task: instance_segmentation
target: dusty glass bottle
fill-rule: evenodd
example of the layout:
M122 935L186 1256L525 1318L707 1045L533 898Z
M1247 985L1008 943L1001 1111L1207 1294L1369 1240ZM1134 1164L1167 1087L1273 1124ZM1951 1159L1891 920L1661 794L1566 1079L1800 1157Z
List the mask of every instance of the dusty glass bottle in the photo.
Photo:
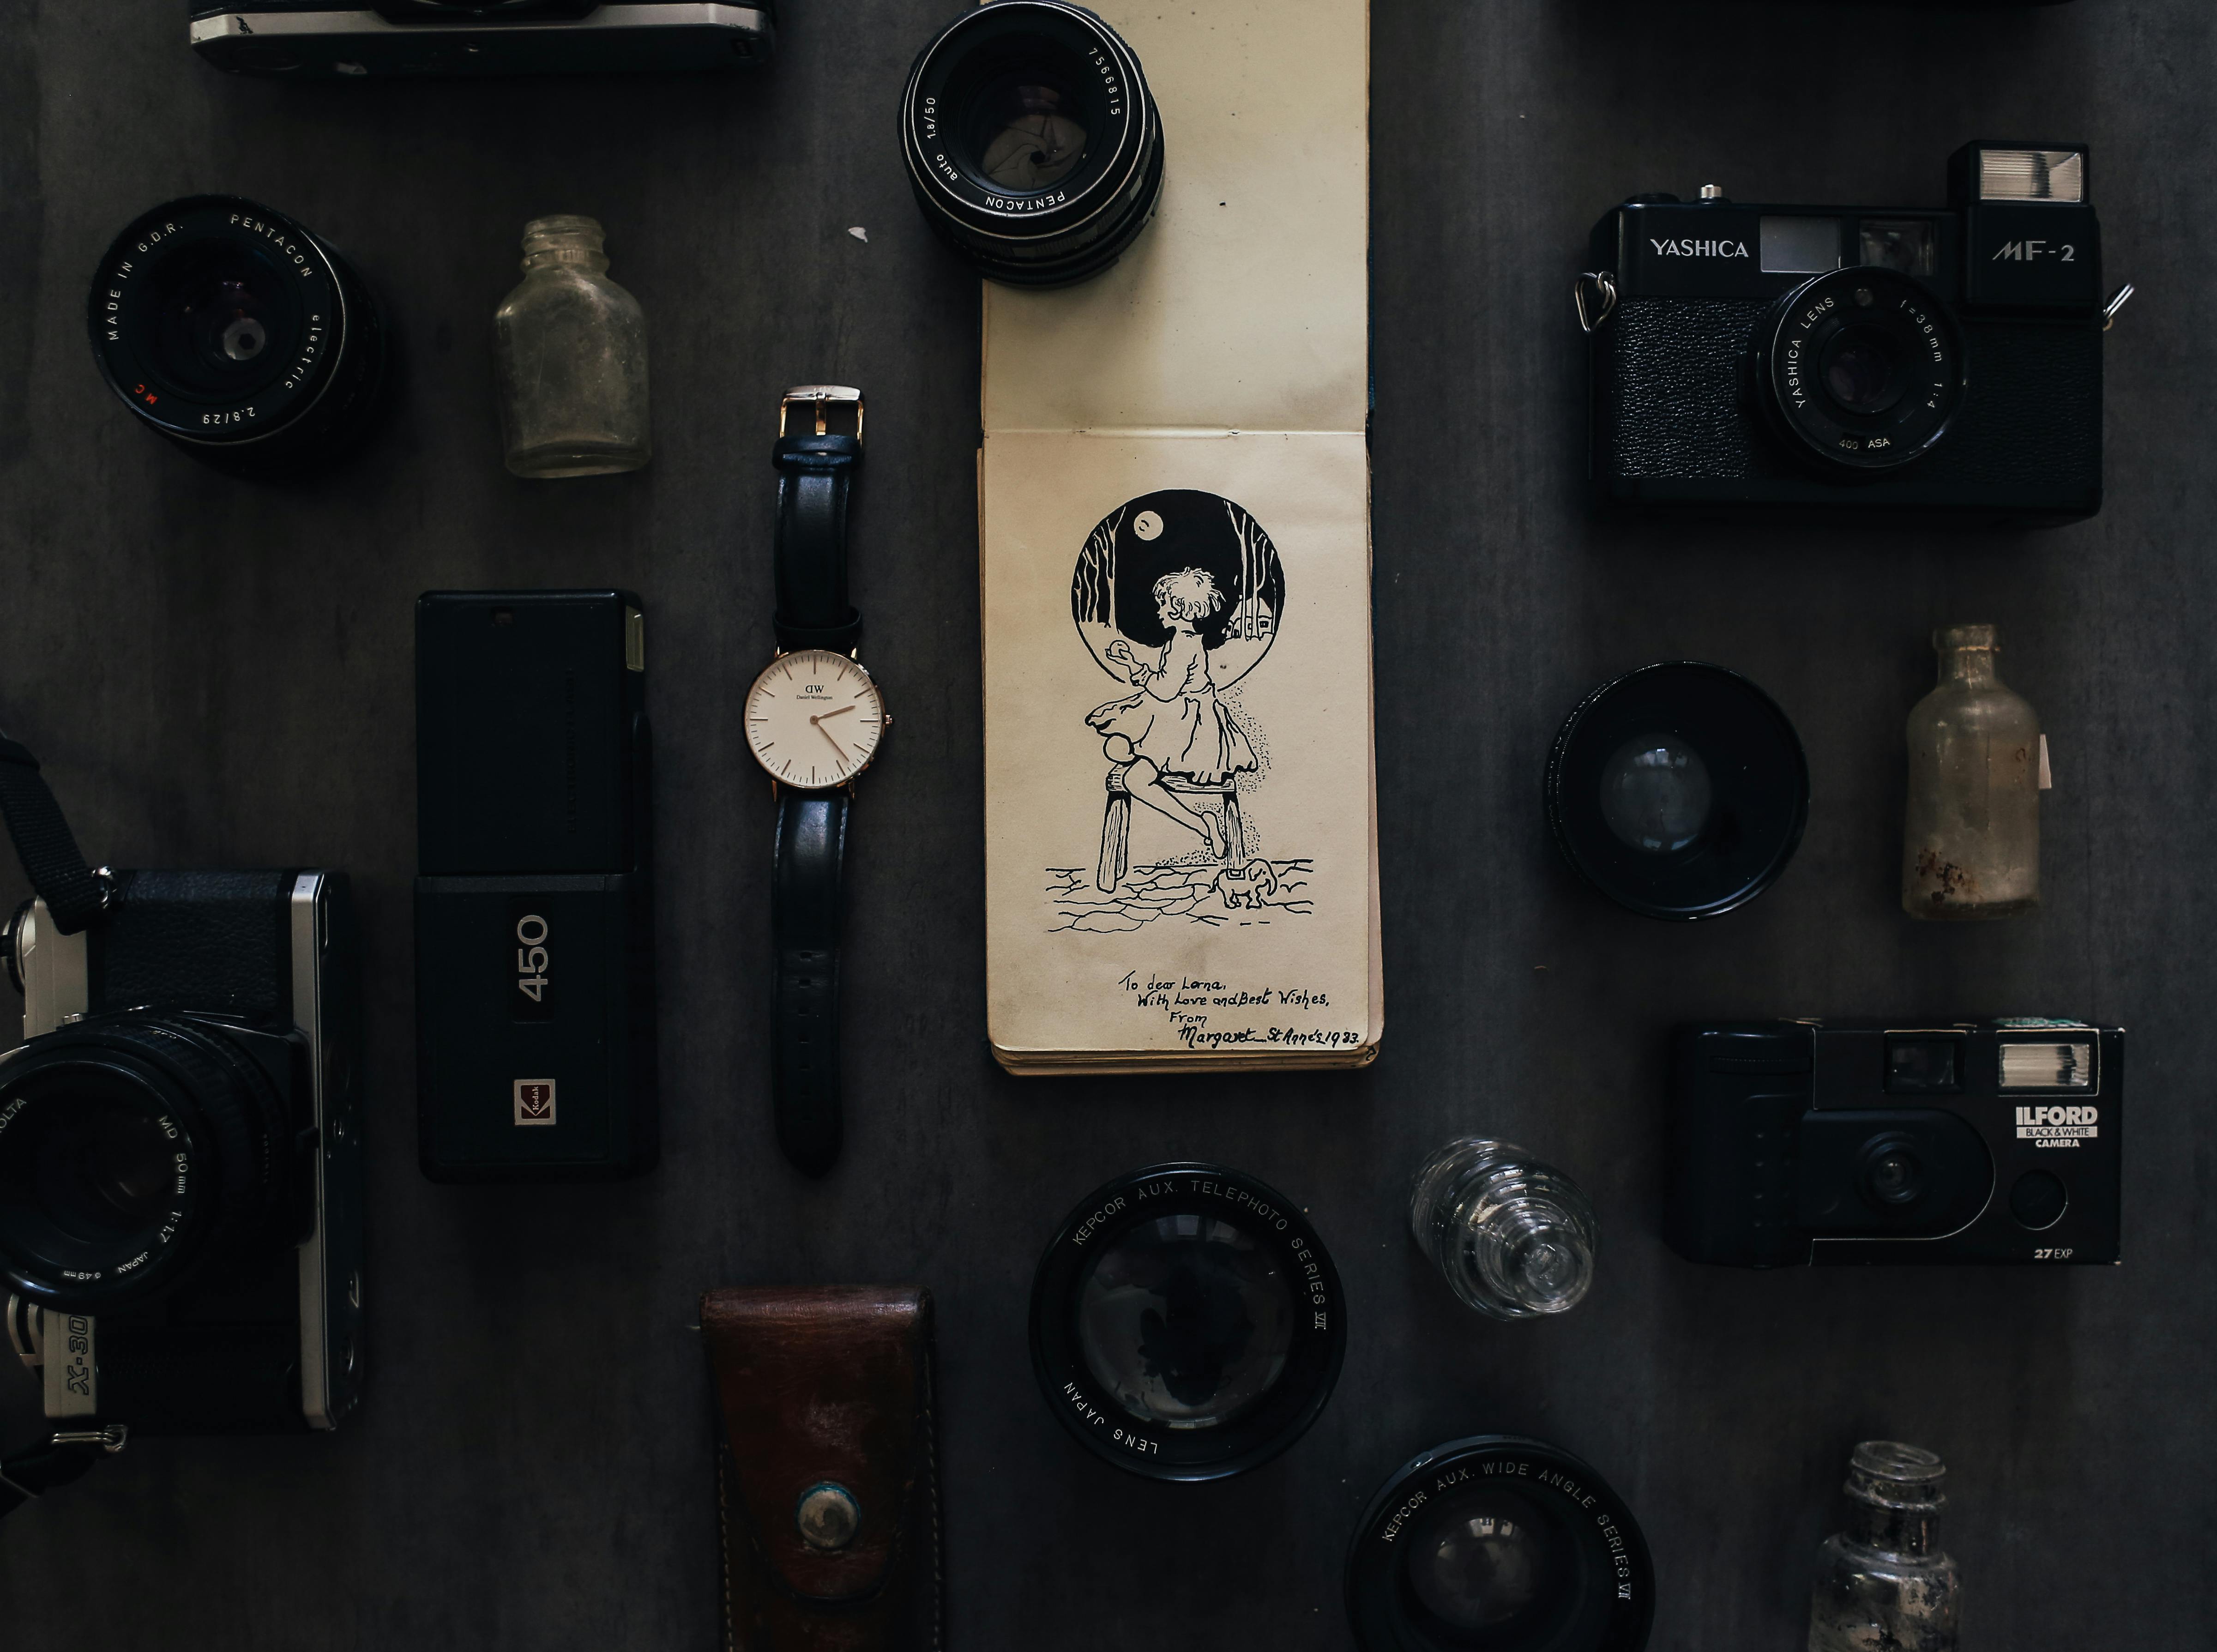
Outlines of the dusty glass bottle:
M1992 625L1961 625L1935 631L1940 682L1910 712L1906 725L1909 770L1902 879L1902 906L1911 916L1924 919L1974 919L2009 917L2037 906L2039 893L2039 796L2045 764L2037 715L2030 704L2001 682L1996 672L1997 631Z
M1866 1441L1855 1447L1845 1487L1848 1501L1846 1529L1826 1539L1820 1549L1819 1574L1812 1599L1807 1652L1957 1652L1961 1581L1955 1561L1938 1548L1937 1517L1946 1500L1940 1486L1946 1469L1936 1452L1889 1441Z
M1590 1203L1571 1179L1511 1143L1478 1135L1451 1140L1431 1156L1416 1177L1410 1207L1411 1228L1417 1245L1438 1265L1455 1295L1467 1305L1493 1317L1513 1320L1567 1311L1584 1297L1592 1282L1597 1228Z
M525 227L523 282L505 298L496 315L496 358L507 467L517 475L541 478L570 477L635 470L649 461L647 333L642 310L633 295L608 278L602 226L590 217L565 213L534 220Z

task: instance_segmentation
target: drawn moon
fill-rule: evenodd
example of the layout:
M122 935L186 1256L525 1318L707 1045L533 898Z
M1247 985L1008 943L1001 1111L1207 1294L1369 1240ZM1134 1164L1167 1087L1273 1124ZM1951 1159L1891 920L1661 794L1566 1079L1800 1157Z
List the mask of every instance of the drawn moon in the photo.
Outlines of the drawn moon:
M1142 659L1151 659L1170 639L1152 595L1155 582L1166 574L1196 569L1207 574L1223 599L1216 611L1197 627L1207 653L1212 680L1221 690L1239 680L1266 655L1283 620L1286 599L1283 571L1275 545L1251 514L1227 498L1199 490L1164 490L1130 499L1096 524L1079 552L1071 586L1072 615L1080 635L1104 672L1121 684L1129 681L1124 667L1110 659L1106 650L1121 638Z

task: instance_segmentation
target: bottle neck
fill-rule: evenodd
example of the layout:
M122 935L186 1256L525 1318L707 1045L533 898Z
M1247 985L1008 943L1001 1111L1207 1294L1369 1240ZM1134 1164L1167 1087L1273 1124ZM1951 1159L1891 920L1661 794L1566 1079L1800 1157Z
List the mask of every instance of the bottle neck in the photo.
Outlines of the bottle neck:
M553 269L579 269L596 274L606 273L610 263L605 253L580 241L566 242L535 246L527 252L522 264L524 274L533 274Z
M1942 647L1939 651L1939 679L1942 684L1958 682L1975 686L1996 684L1998 681L1996 668L1996 650L1990 646L1967 647Z
M1844 1535L1861 1546L1892 1553L1918 1556L1936 1553L1938 1544L1936 1509L1890 1508L1850 1498Z
M580 269L595 274L604 273L608 267L602 227L596 220L581 214L557 214L532 220L526 227L522 239L522 269L527 275L549 270Z

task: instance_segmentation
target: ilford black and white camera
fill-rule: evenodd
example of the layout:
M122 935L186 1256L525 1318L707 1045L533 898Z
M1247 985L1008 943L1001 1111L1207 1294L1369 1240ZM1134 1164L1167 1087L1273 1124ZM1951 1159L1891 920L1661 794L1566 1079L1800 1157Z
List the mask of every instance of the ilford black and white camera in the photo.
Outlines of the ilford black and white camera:
M1600 220L1576 296L1591 348L1590 477L1603 501L1646 509L1794 507L1964 515L2000 521L2065 522L2096 513L2103 488L2103 334L2126 293L2105 305L2087 152L2082 145L1967 145L1950 159L1948 208L1776 206L1739 203L1706 186L1699 201L1634 195Z
M355 1405L361 1383L361 1208L355 953L347 881L334 871L130 871L111 875L107 907L86 929L63 935L43 900L20 908L4 931L6 964L24 999L24 1043L0 1056L0 1269L6 1276L8 1327L17 1354L42 1378L46 1417L157 1434L275 1432L334 1428Z
M363 0L349 6L337 0L246 0L225 8L195 3L189 24L190 44L209 61L227 71L301 76L603 72L727 68L769 60L775 45L773 0L725 3L665 0Z
M1752 1267L1835 1263L2116 1263L2120 1255L2122 1030L2041 1018L1919 1025L1807 1021L1683 1026L1673 1040L1664 1235L1689 1260Z

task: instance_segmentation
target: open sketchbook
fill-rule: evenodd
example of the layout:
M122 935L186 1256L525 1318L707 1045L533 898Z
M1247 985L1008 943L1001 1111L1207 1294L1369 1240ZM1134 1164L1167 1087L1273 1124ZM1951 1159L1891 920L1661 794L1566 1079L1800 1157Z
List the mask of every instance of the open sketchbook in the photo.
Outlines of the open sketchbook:
M1167 9L1110 1L1094 7L1138 51L1164 121L1167 174L1156 220L1108 273L1080 287L1044 293L985 287L980 498L986 787L989 1036L1002 1064L1025 1073L1363 1065L1374 1056L1381 1029L1368 525L1368 8L1336 0L1214 0L1206 8Z

